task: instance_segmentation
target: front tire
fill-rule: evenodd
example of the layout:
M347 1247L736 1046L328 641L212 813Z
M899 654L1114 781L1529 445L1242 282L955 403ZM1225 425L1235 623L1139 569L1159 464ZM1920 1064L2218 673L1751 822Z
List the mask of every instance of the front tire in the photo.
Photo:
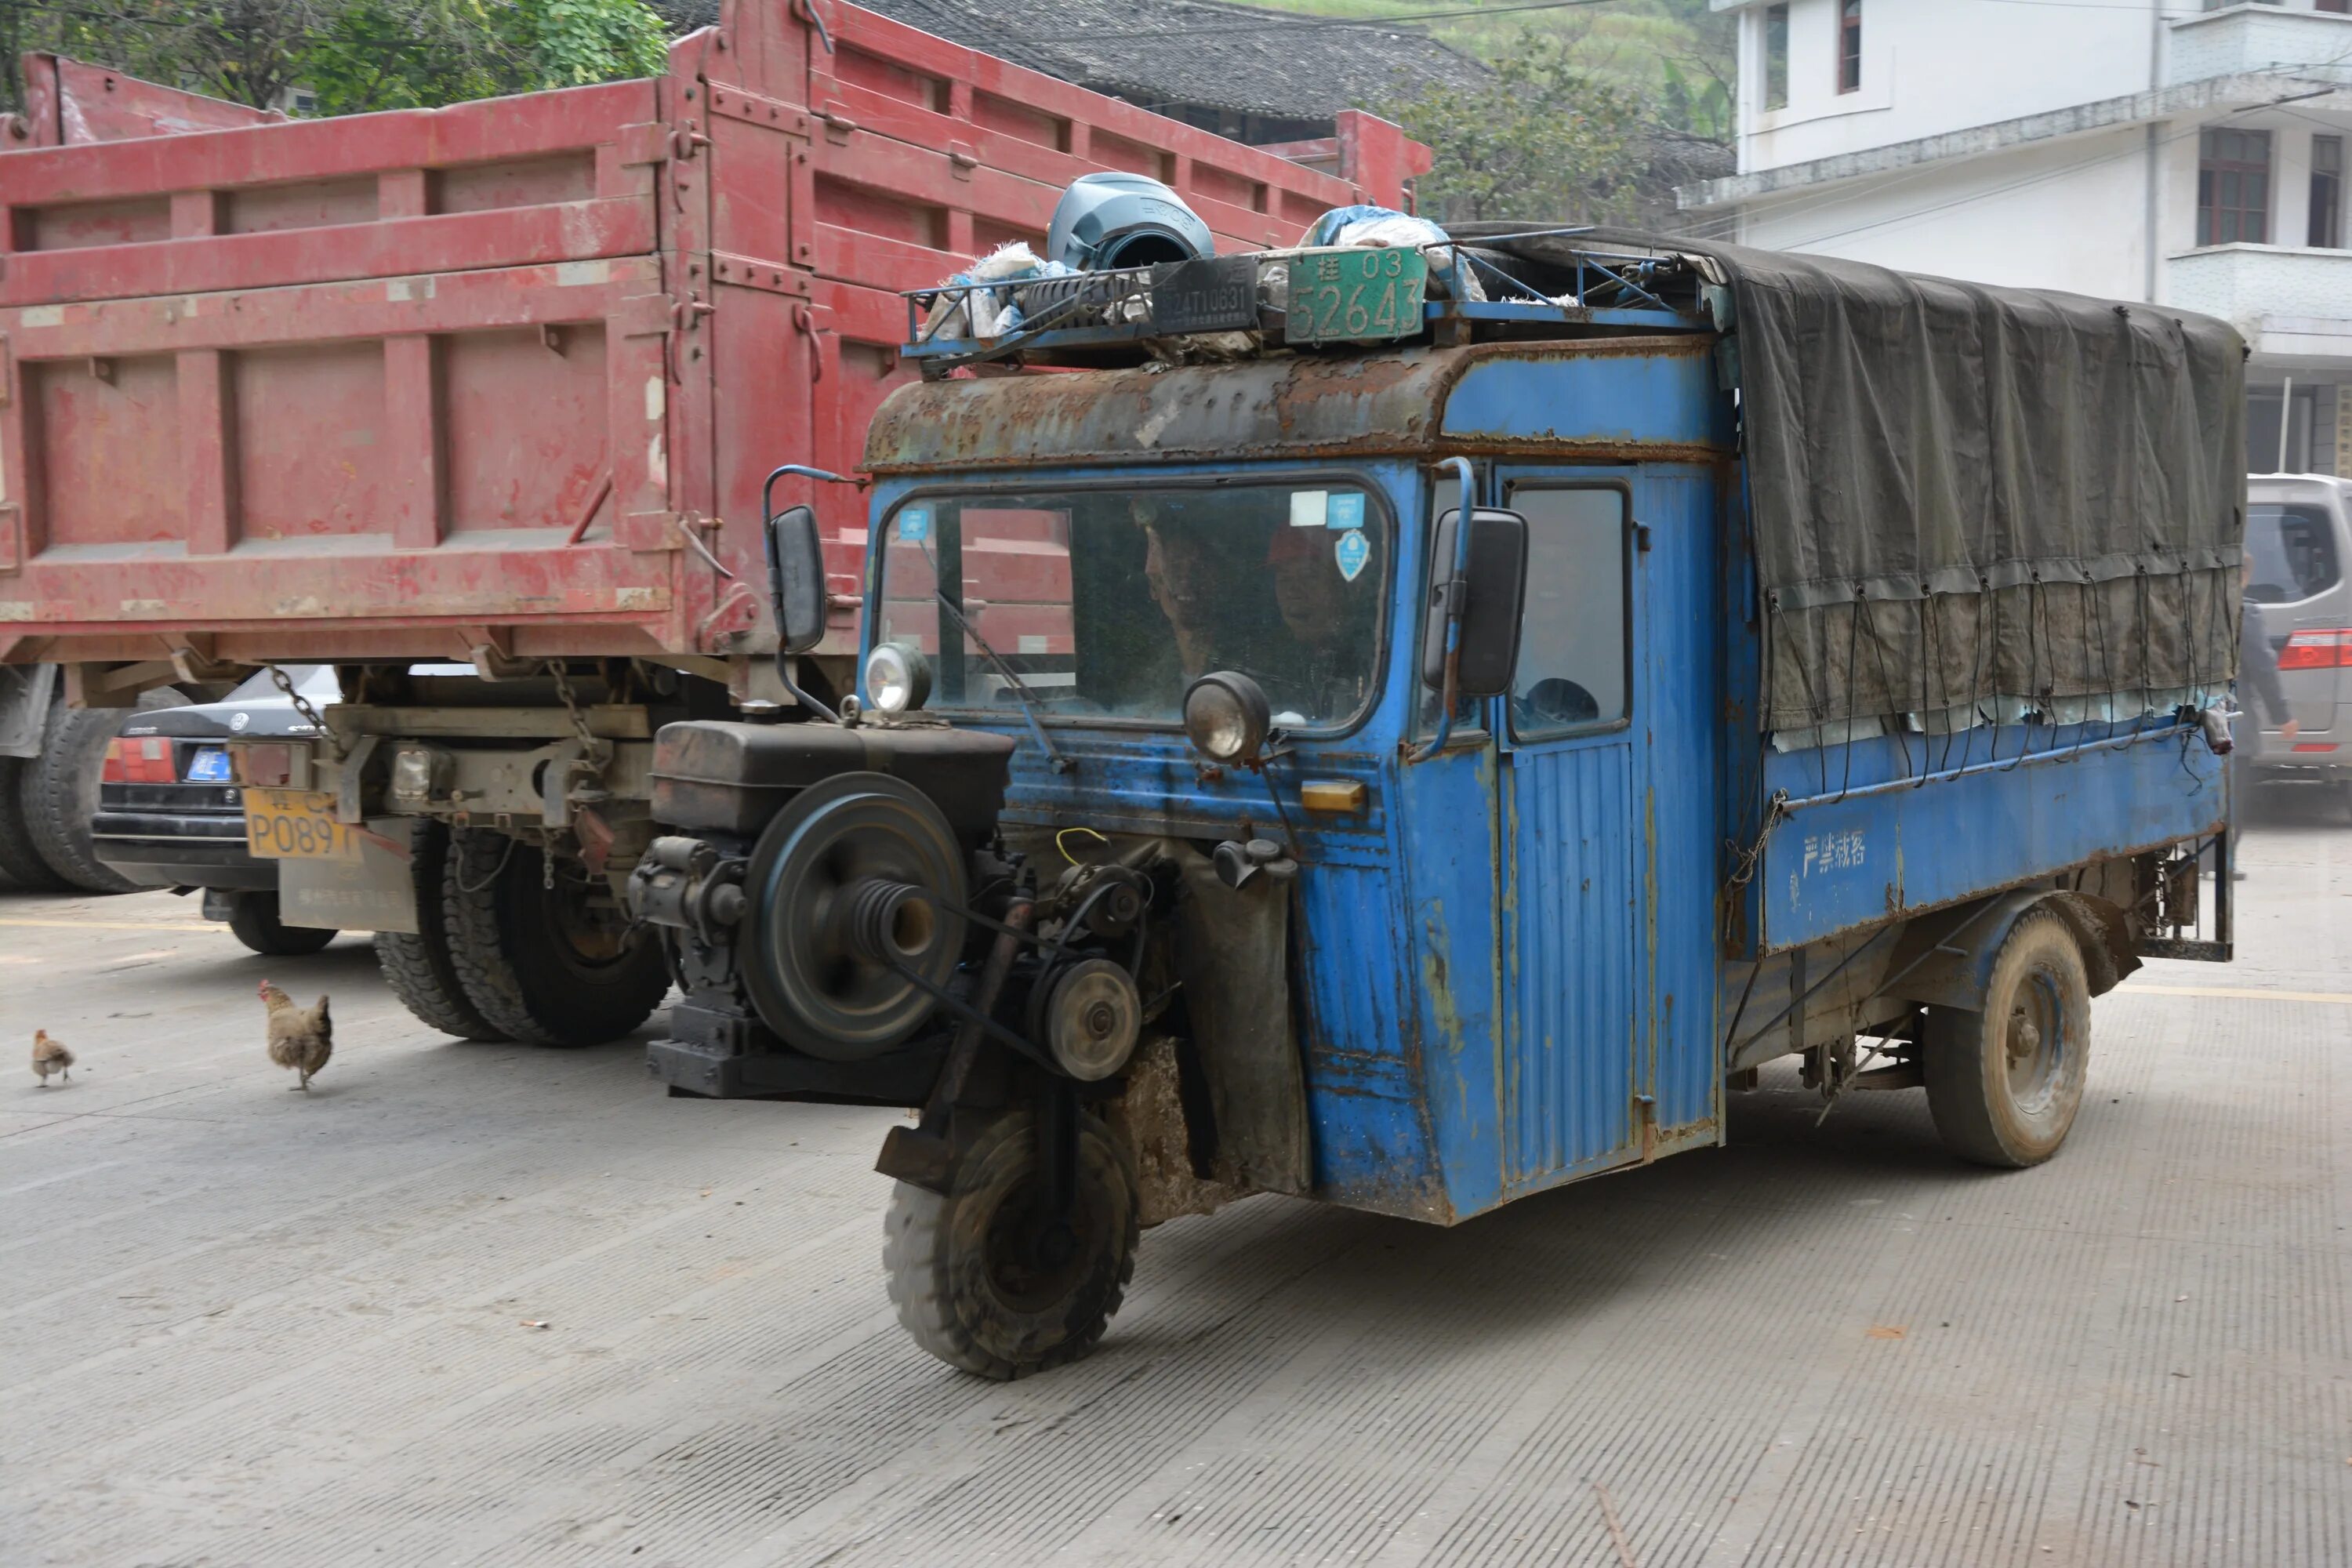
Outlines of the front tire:
M316 953L329 945L340 932L332 929L288 925L282 922L279 898L275 892L243 891L235 900L227 923L237 939L252 952L266 956L301 956Z
M550 888L541 849L492 830L455 829L444 869L443 911L452 964L467 1001L487 1023L518 1042L557 1047L582 1047L624 1037L642 1025L667 994L670 980L661 945L646 930L631 930L626 918L577 862L558 861Z
M2028 911L2011 929L1995 957L1981 1012L1930 1007L1922 1038L1923 1068L1931 1115L1944 1145L1959 1159L1996 1168L2019 1169L2041 1163L2055 1153L2070 1130L2083 1099L2090 1042L2090 993L2084 960L2063 917L2047 909Z
M1094 1349L1120 1304L1132 1274L1139 1227L1139 1184L1132 1153L1101 1120L1089 1111L1079 1114L1076 1197L1068 1237L1050 1253L1040 1247L1042 1179L1037 1117L1026 1108L1002 1115L983 1131L955 1169L951 1197L905 1183L898 1184L886 1220L885 1266L900 1323L923 1349L953 1367L994 1380L1009 1380L1077 1360Z

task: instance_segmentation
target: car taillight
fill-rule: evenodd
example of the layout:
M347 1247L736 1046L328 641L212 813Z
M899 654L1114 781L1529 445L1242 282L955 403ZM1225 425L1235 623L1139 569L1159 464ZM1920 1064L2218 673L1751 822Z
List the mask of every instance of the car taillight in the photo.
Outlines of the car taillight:
M177 782L170 740L158 737L119 738L110 742L101 773L101 782L169 784Z
M2326 668L2352 668L2352 628L2317 629L2306 628L2294 631L2279 654L2278 668L2283 671Z

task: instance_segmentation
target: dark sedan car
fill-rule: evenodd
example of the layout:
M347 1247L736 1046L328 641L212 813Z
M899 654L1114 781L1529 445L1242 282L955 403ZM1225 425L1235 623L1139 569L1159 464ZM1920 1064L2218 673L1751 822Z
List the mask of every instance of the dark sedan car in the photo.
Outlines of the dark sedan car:
M221 701L140 712L126 722L107 755L93 831L99 858L130 879L149 885L203 889L205 916L226 921L242 942L257 952L279 956L317 952L334 939L335 931L281 922L276 863L249 854L241 794L232 776L226 741L312 734L312 729L264 670L247 679ZM286 672L307 700L322 706L338 699L332 668L322 666L287 666Z

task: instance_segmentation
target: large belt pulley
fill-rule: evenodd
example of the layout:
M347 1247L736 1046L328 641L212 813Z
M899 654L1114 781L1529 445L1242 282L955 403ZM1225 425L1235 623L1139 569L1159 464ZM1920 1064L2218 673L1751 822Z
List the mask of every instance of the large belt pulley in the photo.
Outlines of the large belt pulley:
M937 1005L933 995L955 973L965 938L966 879L961 851L940 809L922 793L888 774L856 772L835 776L795 795L761 834L746 875L747 912L740 952L745 985L761 1017L794 1048L830 1061L858 1061L885 1054L912 1034Z

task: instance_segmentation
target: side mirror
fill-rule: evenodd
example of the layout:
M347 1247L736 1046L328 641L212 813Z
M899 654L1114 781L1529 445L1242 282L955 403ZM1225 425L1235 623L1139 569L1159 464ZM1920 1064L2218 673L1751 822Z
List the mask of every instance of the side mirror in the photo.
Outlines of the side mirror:
M826 632L826 581L815 516L810 506L795 506L768 520L766 547L772 604L782 653L797 655L816 647Z
M1466 560L1457 558L1459 510L1442 515L1435 532L1422 653L1422 681L1432 689L1445 689L1449 624L1459 624L1454 689L1458 697L1492 697L1510 690L1518 650L1528 555L1528 525L1521 514L1503 510L1477 509L1472 513Z

